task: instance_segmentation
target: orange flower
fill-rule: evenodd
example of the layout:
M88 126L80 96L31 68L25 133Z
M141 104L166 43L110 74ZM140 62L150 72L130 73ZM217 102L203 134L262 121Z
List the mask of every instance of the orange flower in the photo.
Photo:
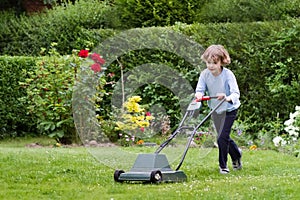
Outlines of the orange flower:
M256 150L257 148L257 146L256 145L252 145L248 148L251 150Z
M145 142L143 140L139 140L139 142L138 140L136 144L141 145Z

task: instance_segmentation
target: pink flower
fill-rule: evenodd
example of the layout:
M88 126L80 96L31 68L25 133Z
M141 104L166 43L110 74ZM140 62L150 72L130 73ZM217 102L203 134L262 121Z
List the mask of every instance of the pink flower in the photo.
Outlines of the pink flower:
M110 72L107 76L111 78L115 76L116 75L112 72Z
M102 58L101 57L99 54L95 53L94 53L90 55L90 57L94 62L99 64L102 65L105 63L105 60Z
M95 63L90 66L91 68L92 71L93 69L94 73L96 73L101 71L101 65L97 63Z
M144 129L146 128L142 127L139 129L143 132L146 130Z
M148 112L147 111L146 116L151 116L151 114L152 113Z
M79 51L78 56L84 58L88 57L89 51L87 50L80 50L80 53Z

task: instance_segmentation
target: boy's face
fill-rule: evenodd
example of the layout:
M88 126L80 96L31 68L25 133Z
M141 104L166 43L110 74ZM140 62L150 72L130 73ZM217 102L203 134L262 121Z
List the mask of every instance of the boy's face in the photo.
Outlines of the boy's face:
M206 61L206 65L208 70L215 76L218 76L221 72L222 71L221 66L221 62L219 59L218 61L208 60L210 61Z

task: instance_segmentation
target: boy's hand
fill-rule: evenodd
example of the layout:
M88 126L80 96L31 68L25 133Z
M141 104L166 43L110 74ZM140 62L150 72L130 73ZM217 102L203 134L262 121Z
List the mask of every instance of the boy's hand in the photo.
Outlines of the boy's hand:
M217 93L217 99L219 100L223 100L221 99L226 98L225 101L230 102L231 100L231 98L230 97L226 97L226 94L224 93Z
M200 100L199 99L201 100L203 96L201 93L196 93L195 95L196 99Z

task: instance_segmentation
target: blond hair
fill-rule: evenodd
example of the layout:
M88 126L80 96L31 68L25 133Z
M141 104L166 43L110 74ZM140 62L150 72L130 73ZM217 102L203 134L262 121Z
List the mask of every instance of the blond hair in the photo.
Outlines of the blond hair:
M230 64L231 61L230 58L228 51L221 45L212 45L208 47L203 54L202 53L201 59L206 62L212 62L210 61L217 63L215 62L221 61L221 65L226 65Z

